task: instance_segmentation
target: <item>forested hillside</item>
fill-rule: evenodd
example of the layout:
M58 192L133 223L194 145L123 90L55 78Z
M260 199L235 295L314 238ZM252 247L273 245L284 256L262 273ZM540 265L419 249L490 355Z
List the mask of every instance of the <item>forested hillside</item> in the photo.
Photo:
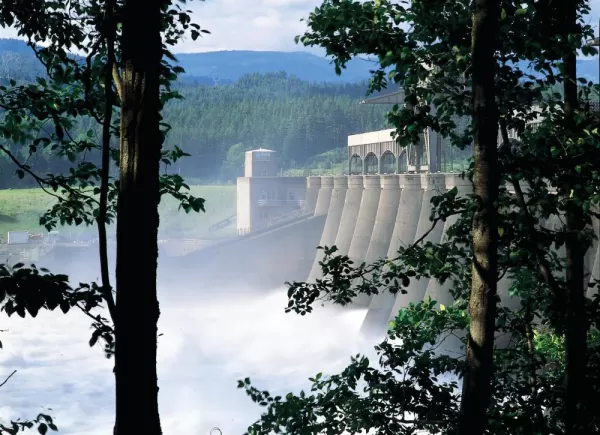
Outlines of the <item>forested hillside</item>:
M359 101L366 95L366 82L354 84L309 83L283 73L269 74L251 74L243 77L235 83L222 86L181 82L177 86L184 99L170 102L165 111L166 122L173 126L165 146L178 145L192 156L179 161L175 169L185 176L200 182L225 182L243 174L243 155L246 150L261 147L277 150L283 168L300 167L314 162L321 154L334 150L339 150L320 158L334 164L345 158L342 150L346 147L348 134L386 128L385 112L388 108L384 106L360 105ZM59 159L46 152L28 160L33 168L41 173L66 171L71 164L65 159ZM31 185L16 178L13 165L5 156L0 156L0 188ZM81 120L75 135L84 134L94 124L87 120ZM13 150L25 158L28 149L13 146ZM87 158L93 160L94 156L88 154Z
M260 75L256 74L245 76L234 84L220 87L196 85L181 85L181 92L186 99L170 103L166 111L166 120L174 127L167 144L177 144L193 156L181 164L182 171L195 177L229 179L242 173L243 153L247 150L260 147L278 150L281 163L285 168L302 166L318 155L332 150L346 147L348 134L386 128L385 113L387 108L383 106L360 105L359 101L365 95L366 83L352 84L310 84L293 77L287 77L285 73Z

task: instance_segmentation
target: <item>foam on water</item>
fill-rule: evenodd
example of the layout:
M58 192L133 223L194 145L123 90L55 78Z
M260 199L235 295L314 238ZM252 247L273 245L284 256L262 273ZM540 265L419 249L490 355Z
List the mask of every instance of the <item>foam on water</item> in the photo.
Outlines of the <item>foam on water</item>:
M365 310L345 311L321 308L304 317L285 313L286 297L285 288L262 294L248 289L201 291L171 289L162 292L158 366L159 374L161 415L165 434L206 434L214 426L220 427L224 434L242 433L260 414L261 408L251 402L242 390L237 389L237 379L249 376L258 387L280 394L299 390L311 384L306 379L320 371L333 374L347 365L350 356L370 346L359 339L359 328L365 314ZM89 348L87 344L91 333L89 319L75 311L68 314L43 312L35 319L1 318L0 329L9 330L0 335L5 348L0 352L0 376L9 374L17 368L17 373L2 389L3 405L0 409L0 417L5 421L11 418L29 418L40 412L49 412L54 416L62 434L97 435L111 433L113 420L114 390L111 361L105 359L99 347Z

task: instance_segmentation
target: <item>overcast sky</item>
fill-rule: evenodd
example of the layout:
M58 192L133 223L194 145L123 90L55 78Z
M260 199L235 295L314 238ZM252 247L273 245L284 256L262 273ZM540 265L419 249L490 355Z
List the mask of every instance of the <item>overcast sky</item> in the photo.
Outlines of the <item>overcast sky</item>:
M212 32L198 41L185 40L177 47L176 52L200 52L222 50L267 50L286 51L307 50L318 54L321 50L309 49L295 44L294 37L304 31L306 25L299 20L306 17L323 0L209 0L203 1L195 0L188 4L193 11L195 22ZM597 22L600 15L600 0L591 0L592 12L589 18L597 29ZM16 37L15 31L0 29L0 37Z

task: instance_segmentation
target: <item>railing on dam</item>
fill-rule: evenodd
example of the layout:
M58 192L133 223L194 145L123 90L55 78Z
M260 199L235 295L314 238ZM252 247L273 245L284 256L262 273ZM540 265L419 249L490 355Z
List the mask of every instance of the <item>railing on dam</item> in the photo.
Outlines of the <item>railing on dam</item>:
M276 224L282 222L296 218L301 216L306 213L301 209L297 209L292 212L291 213L279 216L272 219L268 222L267 227L271 227Z
M261 207L280 207L285 206L300 207L304 207L304 200L277 200L263 199L257 201L257 205Z

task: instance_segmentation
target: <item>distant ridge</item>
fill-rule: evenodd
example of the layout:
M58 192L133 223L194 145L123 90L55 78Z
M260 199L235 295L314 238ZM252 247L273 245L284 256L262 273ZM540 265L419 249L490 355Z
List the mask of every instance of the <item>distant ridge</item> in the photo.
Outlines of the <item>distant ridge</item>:
M284 72L305 81L315 82L354 83L368 79L370 75L369 70L375 67L376 63L367 59L352 59L340 77L336 75L330 60L304 51L287 52L269 51L232 50L197 53L186 53L176 54L179 63L186 71L183 80L187 82L222 85L236 81L244 75L256 73L271 73ZM31 60L27 59L28 69L31 65L30 62L37 62L25 42L15 39L0 39L0 62L4 53L9 52L15 55L27 57L31 56ZM594 81L598 80L598 64L597 59L579 59L577 63L579 76Z
M219 77L222 79L234 81L249 73L269 73L283 71L300 79L311 82L337 82L344 83L361 81L369 78L369 70L374 67L374 63L367 60L358 59L352 60L340 76L336 75L330 60L310 53L301 51L289 52L265 51L217 51L211 52L188 54L176 54L177 58L186 71L186 75L197 76Z

